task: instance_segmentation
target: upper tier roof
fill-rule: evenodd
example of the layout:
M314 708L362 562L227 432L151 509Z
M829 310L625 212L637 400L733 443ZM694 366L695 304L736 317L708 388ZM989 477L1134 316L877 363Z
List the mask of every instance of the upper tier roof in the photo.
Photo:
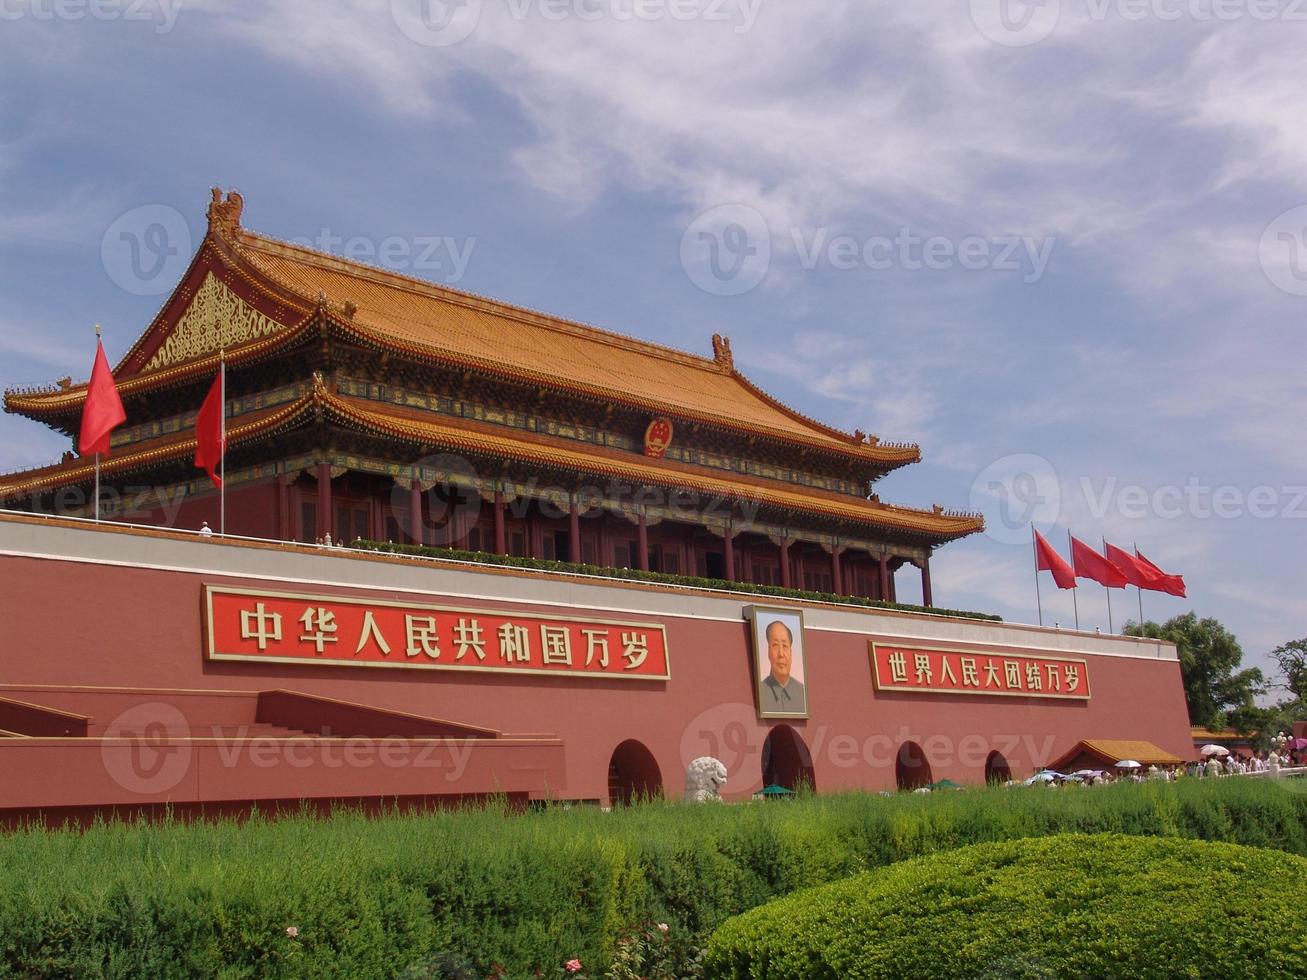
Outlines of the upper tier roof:
M887 468L918 461L921 453L916 445L885 443L861 433L844 433L805 416L764 393L735 369L728 339L713 337L714 358L702 357L344 259L254 233L240 226L243 201L234 191L223 200L216 188L204 247L212 245L241 279L288 311L325 309L338 329L360 341L422 358L466 367L674 417L799 444ZM171 301L114 372L125 395L175 381L187 371L184 363L142 370L141 351L158 346L160 334L167 331ZM5 410L40 418L80 410L85 384L51 390L5 393ZM258 340L263 349L300 333L288 330ZM209 357L196 357L193 363L207 372ZM232 363L239 363L239 350L230 350Z

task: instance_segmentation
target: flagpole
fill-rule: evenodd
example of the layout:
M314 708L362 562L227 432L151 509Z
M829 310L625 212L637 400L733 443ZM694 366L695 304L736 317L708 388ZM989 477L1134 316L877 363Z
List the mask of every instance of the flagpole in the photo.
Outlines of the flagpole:
M1144 622L1144 619L1142 607L1142 587L1137 584L1137 591L1138 595L1141 635ZM1137 542L1132 542L1132 547L1137 557L1138 554L1137 549Z
M1039 620L1039 624L1042 628L1042 599L1040 593L1038 552L1035 536L1035 530L1032 522L1031 526L1032 536L1032 550L1035 559L1034 566L1034 573L1036 585L1037 599L1037 607Z
M226 488L225 465L226 443L226 406L225 383L225 349L220 347L220 397L221 401L220 416L220 535L225 537L225 496Z
M98 450L95 455L95 476L94 499L94 515L96 524L100 522L100 454ZM95 332L97 340L97 357L98 355L98 346L100 342L101 332L100 323L95 323ZM88 384L88 396L89 394L89 382Z
M1110 594L1110 586L1104 585L1107 598L1107 607L1109 623L1109 633L1114 633ZM1100 537L1103 547L1103 553L1106 554L1106 544L1105 537Z
M1078 584L1073 584L1072 592L1073 600L1073 606L1075 621L1075 628L1079 632L1078 605L1076 594ZM1068 528L1068 545L1074 559L1074 545L1072 539L1072 534Z

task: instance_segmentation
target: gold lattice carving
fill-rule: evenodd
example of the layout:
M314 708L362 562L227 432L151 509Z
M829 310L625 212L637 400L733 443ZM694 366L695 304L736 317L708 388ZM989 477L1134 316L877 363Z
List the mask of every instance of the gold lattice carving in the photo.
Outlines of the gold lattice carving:
M281 328L280 324L250 306L224 285L210 271L189 305L164 343L154 354L143 370L148 371L183 362L268 335Z

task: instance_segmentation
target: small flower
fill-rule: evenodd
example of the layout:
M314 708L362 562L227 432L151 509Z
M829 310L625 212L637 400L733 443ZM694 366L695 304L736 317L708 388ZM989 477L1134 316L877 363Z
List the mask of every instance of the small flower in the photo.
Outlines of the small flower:
M285 931L287 936L291 938L298 938L298 926L288 926Z
M569 973L574 973L578 972L582 969L582 965L579 959L574 959L568 960L565 966L565 970Z
M660 932L666 934L669 930L669 925L666 923L658 923L657 928Z

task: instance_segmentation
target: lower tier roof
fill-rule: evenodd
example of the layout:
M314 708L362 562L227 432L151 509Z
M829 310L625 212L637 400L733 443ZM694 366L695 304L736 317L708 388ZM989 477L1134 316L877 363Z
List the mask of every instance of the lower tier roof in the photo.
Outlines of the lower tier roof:
M768 480L707 473L697 467L669 460L654 461L602 447L590 447L581 452L566 440L539 434L502 432L491 426L434 417L420 411L336 394L319 381L310 392L289 405L252 413L231 422L228 432L229 447L261 440L278 431L306 424L319 416L336 425L421 447L454 451L481 458L506 459L598 477L620 479L631 484L690 490L821 518L853 522L886 530L918 534L938 543L953 540L983 529L983 518L978 515L904 507L814 489L798 488ZM102 478L192 457L196 444L193 429L145 441L101 461ZM0 502L91 480L94 474L94 460L79 458L49 467L0 477Z

